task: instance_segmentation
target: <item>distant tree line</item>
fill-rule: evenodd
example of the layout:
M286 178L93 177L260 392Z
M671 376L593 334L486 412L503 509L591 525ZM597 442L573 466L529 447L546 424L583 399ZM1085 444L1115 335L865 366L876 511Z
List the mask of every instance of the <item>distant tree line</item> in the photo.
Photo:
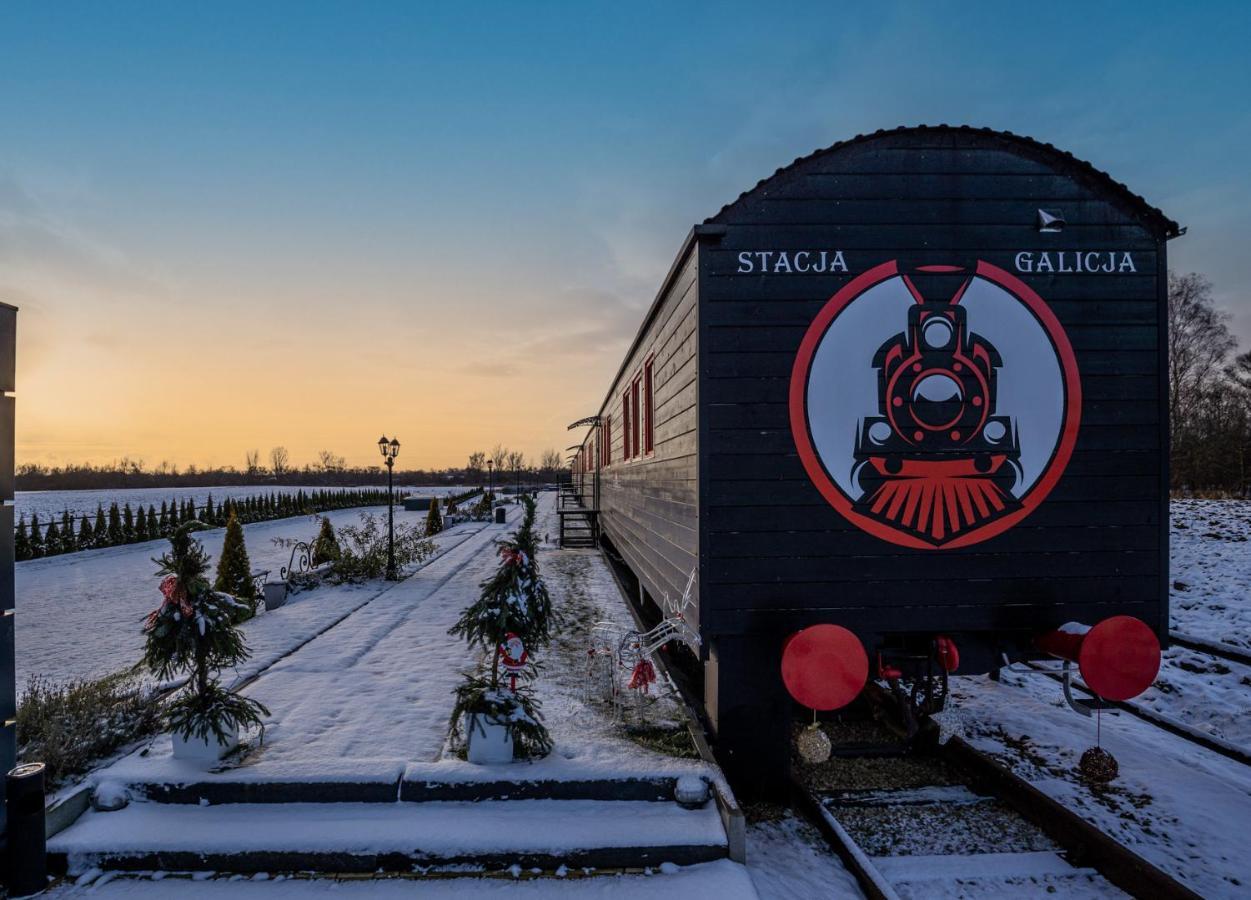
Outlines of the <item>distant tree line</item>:
M201 468L193 464L182 468L164 461L154 468L147 467L142 460L126 458L105 465L75 464L52 466L30 463L19 465L16 472L16 488L23 491L157 488L162 487L213 487L231 485L297 485L344 487L386 483L386 471L381 465L349 467L343 457L328 450L320 451L315 462L295 467L285 446L271 448L264 465L259 450L246 451L244 468L232 466ZM395 476L397 483L419 484L478 485L485 483L487 453L471 455L470 465L463 468L429 469L396 469ZM527 479L554 480L563 468L560 455L556 450L545 451L538 466L528 464L523 454L497 446L490 456L497 472L521 470Z
M1247 495L1251 482L1248 464L1251 453L1251 351L1237 354L1237 342L1228 327L1229 316L1215 307L1211 283L1200 274L1169 275L1169 314L1168 359L1171 460L1171 486L1175 492Z
M159 510L153 505L132 510L131 504L111 503L107 512L101 503L93 516L83 515L78 520L68 511L44 525L34 513L28 525L24 515L19 521L14 542L15 557L18 561L90 549L142 542L170 536L182 524L196 520L215 526L225 526L233 513L240 523L256 522L339 509L387 503L386 490L368 489L340 491L319 490L289 494L272 493L225 500L215 505L210 495L199 509L193 499L163 502ZM405 492L397 492L397 498L403 498Z

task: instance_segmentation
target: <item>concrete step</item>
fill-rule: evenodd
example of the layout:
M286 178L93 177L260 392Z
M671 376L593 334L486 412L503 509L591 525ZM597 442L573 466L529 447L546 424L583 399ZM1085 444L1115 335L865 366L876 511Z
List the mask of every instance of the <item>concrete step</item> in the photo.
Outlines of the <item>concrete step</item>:
M431 778L430 766L411 765L403 778L390 781L340 779L326 780L288 779L276 774L269 780L231 777L231 771L190 780L130 783L126 787L131 796L158 803L199 805L299 803L393 803L399 800L408 802L522 800L576 800L673 802L677 776L614 778L551 779L499 778L449 781L442 772Z
M316 872L352 873L504 870L515 865L528 869L646 867L668 862L684 866L727 856L726 835L713 802L699 810L686 810L674 803L567 800L514 800L474 802L183 805L138 802L116 812L90 811L48 842L50 866L75 876L94 867L121 871Z

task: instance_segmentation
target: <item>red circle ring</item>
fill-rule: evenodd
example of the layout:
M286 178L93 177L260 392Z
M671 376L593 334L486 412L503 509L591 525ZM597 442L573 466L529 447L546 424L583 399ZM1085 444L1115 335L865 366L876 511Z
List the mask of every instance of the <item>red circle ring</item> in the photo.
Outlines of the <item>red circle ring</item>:
M1061 363L1065 395L1065 409L1060 439L1045 471L1021 499L1020 509L939 545L914 537L854 511L852 501L836 486L821 462L813 444L808 425L806 396L811 365L817 348L832 322L851 302L870 288L900 273L898 262L893 260L878 265L858 275L831 297L813 320L803 338L793 366L789 390L789 409L792 432L800 458L809 477L820 493L841 515L866 532L889 542L918 549L953 549L978 543L1005 532L1033 512L1053 489L1067 466L1075 445L1081 417L1081 386L1075 355L1060 322L1039 295L1025 283L1008 272L984 261L978 261L975 273L1006 290L1027 306L1046 331Z

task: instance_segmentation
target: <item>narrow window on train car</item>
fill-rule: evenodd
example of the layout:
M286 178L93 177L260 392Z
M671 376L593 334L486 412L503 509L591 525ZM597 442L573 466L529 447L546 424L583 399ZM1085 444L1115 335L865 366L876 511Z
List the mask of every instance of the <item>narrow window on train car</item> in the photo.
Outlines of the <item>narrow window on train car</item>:
M648 358L644 364L643 383L645 417L643 453L650 454L654 453L654 426L655 406L653 388L653 358Z
M604 465L608 466L612 464L612 422L611 415L606 415L604 425L604 441L603 445L604 459Z
M631 386L632 417L631 422L631 453L634 458L640 456L640 433L641 429L640 400L640 376L636 376Z
M631 421L630 396L630 390L628 387L623 393L622 401L623 417L623 460L627 461L631 458L630 445Z

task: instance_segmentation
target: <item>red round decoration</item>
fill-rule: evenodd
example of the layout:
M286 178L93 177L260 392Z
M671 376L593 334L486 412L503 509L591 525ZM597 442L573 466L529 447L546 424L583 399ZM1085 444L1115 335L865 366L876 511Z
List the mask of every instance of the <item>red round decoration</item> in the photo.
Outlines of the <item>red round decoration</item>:
M1078 662L1083 681L1098 695L1109 700L1123 701L1138 696L1152 684L1158 672L1161 660L1161 649L1155 633L1142 621L1131 616L1122 615L1108 618L1093 626L1082 640Z
M781 669L783 681L789 693L796 701L809 708L824 711L837 709L847 705L858 696L867 681L869 664L866 652L861 642L851 631L838 625L822 624L809 627L790 635L783 649Z

